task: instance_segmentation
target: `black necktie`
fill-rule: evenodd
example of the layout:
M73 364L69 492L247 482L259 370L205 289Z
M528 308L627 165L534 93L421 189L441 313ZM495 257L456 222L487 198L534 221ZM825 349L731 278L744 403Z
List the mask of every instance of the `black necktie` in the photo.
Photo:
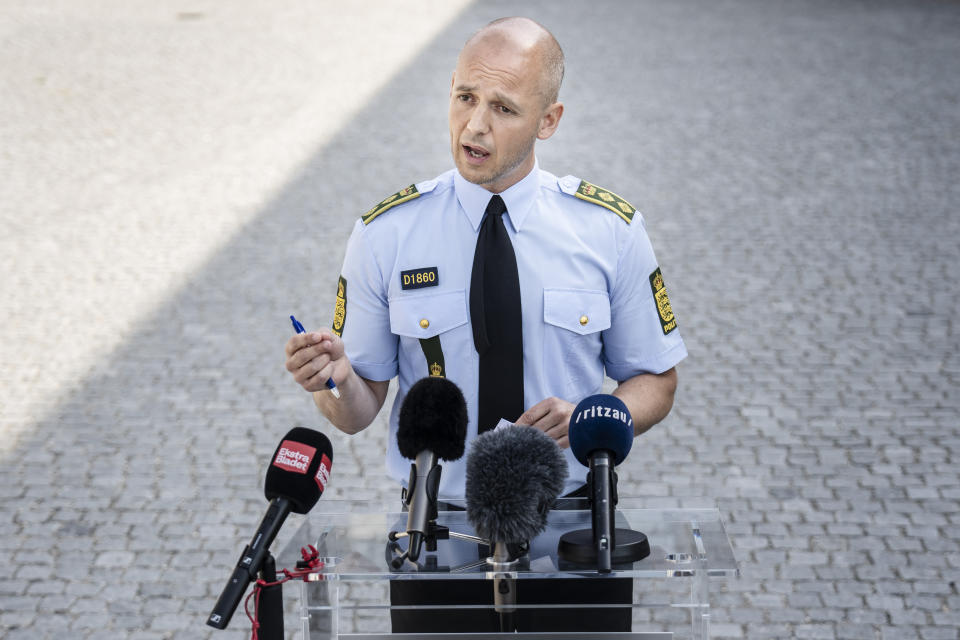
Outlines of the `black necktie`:
M480 228L475 251L470 292L470 313L475 346L479 355L478 434L495 427L501 417L514 422L523 412L523 365L521 299L516 257L502 218L506 207L500 195L494 195L489 202Z

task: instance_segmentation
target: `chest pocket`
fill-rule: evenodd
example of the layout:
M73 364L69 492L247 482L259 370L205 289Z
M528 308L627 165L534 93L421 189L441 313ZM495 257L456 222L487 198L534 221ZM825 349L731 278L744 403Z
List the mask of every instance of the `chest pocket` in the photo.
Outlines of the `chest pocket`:
M465 289L447 292L414 296L402 296L389 301L390 324L392 333L400 336L419 339L431 338L468 323L468 312Z
M605 330L610 327L611 322L609 298L605 291L565 289L544 289L544 319L545 323L568 330L578 335L583 336Z
M544 327L543 364L545 371L563 372L566 397L571 398L582 396L585 390L599 389L603 379L602 348L601 332L611 326L611 318L609 297L606 291L567 289L544 289Z

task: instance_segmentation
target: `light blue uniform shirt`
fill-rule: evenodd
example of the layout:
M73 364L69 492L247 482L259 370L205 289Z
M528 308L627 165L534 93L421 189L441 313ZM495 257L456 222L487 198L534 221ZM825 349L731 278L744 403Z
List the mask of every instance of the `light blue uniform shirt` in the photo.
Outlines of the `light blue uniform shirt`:
M688 354L677 329L663 323L665 291L657 295L651 279L659 269L640 214L634 214L631 223L608 209L573 196L582 181L571 176L558 178L536 166L530 174L501 194L507 206L505 225L516 253L521 291L525 410L553 395L575 404L584 397L600 392L605 372L619 382L641 373L663 373L674 366ZM390 208L367 223L358 220L349 240L341 276L345 283L345 313L342 333L347 355L359 376L381 382L399 375L399 389L391 414L386 463L388 474L405 485L412 461L401 457L396 445L399 408L410 386L431 372L419 339L439 336L447 378L459 386L466 400L469 420L466 453L459 461L444 461L440 497L459 500L464 496L466 458L476 433L479 358L474 346L469 310L469 293L474 252L482 217L492 194L452 170L434 179L415 184L420 196ZM565 493L583 485L587 471L567 448L568 475ZM424 272L437 269L428 286L404 289L401 272ZM672 318L666 301L667 320Z

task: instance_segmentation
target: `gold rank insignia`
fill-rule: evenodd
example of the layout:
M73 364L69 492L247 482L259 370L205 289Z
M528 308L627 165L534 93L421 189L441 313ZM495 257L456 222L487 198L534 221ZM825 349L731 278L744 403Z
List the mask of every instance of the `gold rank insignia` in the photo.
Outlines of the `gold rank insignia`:
M368 224L378 216L391 208L395 206L413 199L421 195L417 190L416 185L413 184L398 192L387 197L362 216L361 218L364 224Z
M649 277L654 299L656 303L658 314L664 335L667 335L677 327L677 322L672 309L665 287L660 268L658 267Z
M346 307L347 300L346 293L347 281L341 276L338 281L338 288L335 305L335 309L332 330L338 337L342 337L342 333L345 325Z
M578 198L603 207L615 213L623 219L626 223L630 224L633 216L636 212L635 208L622 198L616 194L601 188L586 181L581 181L578 190L573 194Z

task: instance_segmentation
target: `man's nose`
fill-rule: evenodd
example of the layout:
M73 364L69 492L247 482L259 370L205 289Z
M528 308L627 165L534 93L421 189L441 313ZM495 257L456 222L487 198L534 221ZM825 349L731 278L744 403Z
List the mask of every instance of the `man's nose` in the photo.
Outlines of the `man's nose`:
M470 133L482 135L488 132L489 128L489 121L486 110L482 106L478 106L471 111L470 117L467 123L467 128Z

